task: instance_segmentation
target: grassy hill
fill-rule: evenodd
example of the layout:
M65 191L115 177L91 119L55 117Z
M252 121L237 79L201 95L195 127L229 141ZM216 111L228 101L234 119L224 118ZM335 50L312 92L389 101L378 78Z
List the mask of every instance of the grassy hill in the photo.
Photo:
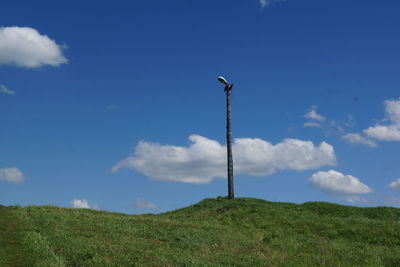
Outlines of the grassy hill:
M223 198L206 199L195 205L169 212L156 215L130 215L82 209L69 209L54 207L8 207L0 206L0 266L208 266L347 266L400 266L400 209L383 207L377 208L358 208L318 202L311 202L300 205L285 203L274 203L257 199L243 198L231 200Z

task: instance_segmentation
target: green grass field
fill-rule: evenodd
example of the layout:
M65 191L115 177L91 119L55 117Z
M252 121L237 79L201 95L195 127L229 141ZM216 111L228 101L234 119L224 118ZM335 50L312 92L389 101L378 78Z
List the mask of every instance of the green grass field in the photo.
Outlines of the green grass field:
M301 205L285 203L275 203L257 199L241 198L232 200L218 198L204 200L197 204L182 209L155 215L130 215L82 209L70 209L54 207L23 207L16 206L8 207L0 206L0 266L322 266L400 266L400 209L383 207L375 208L358 208L318 202L305 203Z

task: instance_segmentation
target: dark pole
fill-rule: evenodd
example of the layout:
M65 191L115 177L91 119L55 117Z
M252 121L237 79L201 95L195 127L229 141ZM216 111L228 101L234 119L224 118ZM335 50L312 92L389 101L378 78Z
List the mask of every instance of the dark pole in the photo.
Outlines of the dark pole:
M231 97L231 90L233 86L233 84L228 84L225 86L226 98L227 120L226 128L227 146L227 163L228 185L228 196L229 200L234 198L234 194L233 173L233 162L232 157L231 136L231 107L230 103Z

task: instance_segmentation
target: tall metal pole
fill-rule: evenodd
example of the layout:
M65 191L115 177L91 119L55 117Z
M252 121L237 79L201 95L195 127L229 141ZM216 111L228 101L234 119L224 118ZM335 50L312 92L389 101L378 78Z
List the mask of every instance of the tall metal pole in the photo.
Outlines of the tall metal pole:
M227 149L227 163L228 185L228 196L229 200L234 198L234 193L233 172L233 161L232 157L231 136L231 107L230 103L231 97L231 90L233 86L233 84L226 84L225 88L226 96L227 121L226 127Z

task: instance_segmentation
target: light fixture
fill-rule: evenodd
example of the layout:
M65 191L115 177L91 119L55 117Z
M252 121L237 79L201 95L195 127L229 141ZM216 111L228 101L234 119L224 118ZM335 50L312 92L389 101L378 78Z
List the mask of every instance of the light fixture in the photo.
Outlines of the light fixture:
M218 77L218 81L219 81L225 85L228 85L228 83L224 77L220 76Z

